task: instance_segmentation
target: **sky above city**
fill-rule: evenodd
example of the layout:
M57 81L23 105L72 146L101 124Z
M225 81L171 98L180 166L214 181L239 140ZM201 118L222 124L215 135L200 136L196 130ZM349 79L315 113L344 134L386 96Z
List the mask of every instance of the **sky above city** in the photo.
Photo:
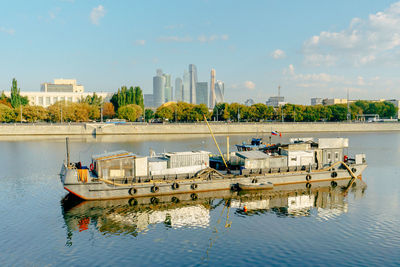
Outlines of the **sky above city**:
M41 82L50 82L55 78L74 78L89 91L115 92L122 85L141 87L145 93L152 93L152 78L158 68L172 75L172 79L179 78L191 63L197 65L199 81L210 81L210 69L216 69L216 79L225 81L225 101L243 103L249 97L260 103L277 94L277 88L281 85L281 93L290 103L309 104L312 97L333 98L345 98L349 89L350 99L400 99L399 71L400 63L400 2L387 0L283 1L254 0L250 1L220 0L179 1L171 0L124 1L66 0L20 1L2 1L0 12L0 90L10 90L12 78L16 78L22 91L39 91Z

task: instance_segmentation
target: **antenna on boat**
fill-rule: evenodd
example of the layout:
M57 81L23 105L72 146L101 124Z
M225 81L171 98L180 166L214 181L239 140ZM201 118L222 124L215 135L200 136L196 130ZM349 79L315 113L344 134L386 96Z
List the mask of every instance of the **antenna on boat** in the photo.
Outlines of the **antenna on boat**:
M203 113L204 119L208 127L214 141L221 156L224 164L229 174L230 171L228 166L221 151L219 146L215 138L211 128L209 124L205 115Z
M69 145L69 137L66 137L66 155L67 159L66 157L67 163L68 168L70 164L70 160Z
M156 155L155 151L151 148L150 147L149 152L150 157L155 157Z
M230 159L230 152L229 147L230 149L229 145L230 147L229 136L227 136L227 161L231 160Z

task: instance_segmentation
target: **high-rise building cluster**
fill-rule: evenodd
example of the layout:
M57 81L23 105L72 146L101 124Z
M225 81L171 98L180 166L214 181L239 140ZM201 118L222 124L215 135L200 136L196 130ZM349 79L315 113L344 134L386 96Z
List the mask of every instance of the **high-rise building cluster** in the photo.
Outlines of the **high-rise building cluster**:
M216 73L214 69L211 70L210 87L207 82L198 82L197 68L194 64L190 64L188 70L185 70L182 77L177 77L175 80L175 88L172 87L171 82L171 75L164 73L160 68L156 72L156 76L153 77L153 94L144 94L144 104L148 107L158 107L167 102L172 101L181 101L196 104L204 104L213 109L216 104L224 101L224 82L215 79Z

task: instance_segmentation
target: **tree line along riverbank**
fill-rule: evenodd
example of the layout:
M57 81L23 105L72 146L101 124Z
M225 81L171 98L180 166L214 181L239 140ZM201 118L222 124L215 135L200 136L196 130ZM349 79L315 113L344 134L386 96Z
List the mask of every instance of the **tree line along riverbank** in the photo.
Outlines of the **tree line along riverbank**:
M66 101L59 101L47 107L29 105L27 98L21 96L15 78L12 83L10 99L3 92L0 96L0 122L90 122L116 118L131 122L140 121L147 121L193 122L202 121L204 114L208 120L217 121L242 122L282 121L289 122L316 122L320 121L333 122L345 121L349 119L354 120L370 115L378 116L382 118L393 118L397 116L397 108L390 102L357 101L350 104L348 109L347 105L339 104L326 106L320 105L312 106L288 104L275 108L262 103L258 103L248 106L237 103L219 103L211 110L204 104L197 105L184 102L169 102L164 104L156 109L145 108L143 102L143 93L139 86L129 88L122 86L112 97L110 102L106 102L94 93L90 96L80 99L78 103L74 103Z

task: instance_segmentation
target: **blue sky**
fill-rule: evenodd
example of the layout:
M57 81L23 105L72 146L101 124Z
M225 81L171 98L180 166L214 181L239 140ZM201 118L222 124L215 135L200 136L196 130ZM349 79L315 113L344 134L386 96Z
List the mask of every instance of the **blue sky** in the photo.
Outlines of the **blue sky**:
M282 87L282 93L291 103L308 104L311 97L331 97L346 98L346 89L350 89L350 97L355 99L400 98L399 74L400 54L400 2L383 0L290 1L264 0L242 1L226 0L192 1L121 1L69 0L23 1L2 1L0 12L0 90L9 90L12 78L16 77L22 91L38 91L42 82L51 81L55 78L75 78L89 91L115 91L122 85L140 85L146 93L152 93L152 77L158 67L175 78L182 75L191 63L197 65L199 81L209 81L210 68L215 68L217 79L224 80L226 87L226 100L244 102L248 97L263 103L270 95L276 95L278 84Z

